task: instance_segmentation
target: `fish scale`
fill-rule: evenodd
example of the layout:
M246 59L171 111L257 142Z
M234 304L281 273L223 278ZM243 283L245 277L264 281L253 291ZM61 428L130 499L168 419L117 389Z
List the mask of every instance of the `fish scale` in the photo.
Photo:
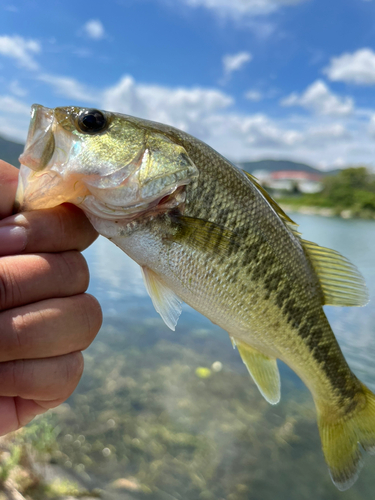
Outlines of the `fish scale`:
M25 211L51 207L63 202L74 203L84 211L98 232L110 239L141 266L146 286L156 309L170 328L175 329L183 300L227 331L261 393L270 403L275 404L280 400L280 379L276 360L281 359L297 373L309 388L316 404L323 451L334 483L341 491L351 486L357 478L361 460L358 444L371 453L375 450L375 395L354 376L346 362L323 310L323 305L364 306L368 298L363 278L355 267L337 252L303 240L295 225L252 176L241 171L203 142L172 127L116 113L72 107L48 109L35 104L32 109L32 120L24 153L21 157L21 172L17 198L17 206ZM100 119L96 130L95 119L98 115ZM82 116L90 118L85 125Z

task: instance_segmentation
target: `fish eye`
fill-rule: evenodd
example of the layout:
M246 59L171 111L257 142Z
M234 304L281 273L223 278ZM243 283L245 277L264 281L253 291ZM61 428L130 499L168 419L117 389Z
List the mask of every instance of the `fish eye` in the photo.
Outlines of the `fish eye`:
M107 119L101 111L94 109L86 110L79 115L77 120L79 129L84 133L93 134L101 132L106 127L107 123Z

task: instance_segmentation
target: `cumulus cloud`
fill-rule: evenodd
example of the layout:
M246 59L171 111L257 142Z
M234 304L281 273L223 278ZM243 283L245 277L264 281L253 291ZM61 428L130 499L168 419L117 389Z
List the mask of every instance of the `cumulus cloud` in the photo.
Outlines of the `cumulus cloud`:
M335 81L340 81L362 85L375 85L375 52L369 48L364 48L352 53L345 53L338 57L331 58L330 64L324 71L330 80Z
M306 89L303 94L293 93L281 101L281 106L300 106L321 115L332 116L342 116L351 114L354 109L354 102L352 98L348 97L340 97L330 91L327 85L321 80L317 80Z
M73 78L48 74L42 74L38 76L39 80L44 82L50 85L58 95L78 100L84 102L96 102L99 98L99 92L88 88L86 85L82 84Z
M341 124L335 123L327 125L306 125L295 127L286 120L277 121L263 114L245 115L232 114L228 116L223 114L207 118L210 124L211 135L210 139L221 152L230 141L233 145L239 143L238 148L252 157L261 153L265 156L272 156L276 150L281 155L289 154L294 155L298 152L305 151L312 151L318 147L322 148L334 146L341 140L349 141L351 136L348 130Z
M263 99L263 95L260 91L254 90L250 90L245 93L245 98L249 100L254 102L258 102L262 100Z
M38 68L38 64L34 60L33 56L41 51L41 47L38 41L30 39L28 40L16 35L14 36L8 36L0 36L0 55L1 55L15 59L19 65L28 69L34 70Z
M334 123L327 125L322 125L309 127L304 135L303 140L304 143L313 147L322 147L323 145L336 143L345 140L350 140L352 136L349 130L343 125L339 123Z
M87 21L83 27L83 32L90 38L95 40L99 40L105 37L105 30L103 25L101 21L97 19L92 19L88 21Z
M235 54L228 54L223 57L222 61L223 63L224 79L222 83L224 83L231 77L232 73L241 69L244 65L252 60L252 55L248 52L243 51Z
M104 91L102 101L103 108L166 123L189 132L198 131L203 134L204 120L206 116L229 106L233 103L233 99L219 90L196 87L190 89L181 87L171 88L157 85L137 84L131 76L124 76L116 85Z
M277 10L282 7L296 5L305 0L179 0L191 7L203 7L211 10L221 16L239 18L245 16L249 16L266 15L276 11Z

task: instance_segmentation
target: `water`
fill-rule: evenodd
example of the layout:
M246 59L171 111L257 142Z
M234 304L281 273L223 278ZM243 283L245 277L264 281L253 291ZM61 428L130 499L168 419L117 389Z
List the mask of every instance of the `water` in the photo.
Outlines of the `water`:
M280 364L282 383L282 402L273 408L264 401L250 379L237 351L232 350L228 334L185 305L175 333L171 332L155 312L144 287L138 266L112 244L101 238L85 253L91 272L90 292L98 298L103 308L105 321L99 336L87 352L85 374L76 392L56 414L61 430L59 460L65 467L71 467L104 489L109 497L195 500L296 499L372 499L375 485L375 457L367 458L365 468L355 486L345 493L338 492L331 482L322 455L311 396L297 376L285 365ZM346 220L296 214L294 218L305 238L340 251L357 265L365 277L370 290L371 303L365 308L342 308L326 307L326 312L349 364L362 381L375 390L375 256L375 223L370 221Z

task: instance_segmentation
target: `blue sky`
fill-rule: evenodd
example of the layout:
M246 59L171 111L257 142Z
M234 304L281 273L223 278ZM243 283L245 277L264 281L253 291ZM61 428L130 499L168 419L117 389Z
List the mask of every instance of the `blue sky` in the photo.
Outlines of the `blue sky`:
M359 164L375 165L375 0L195 0L125 0L87 1L3 0L0 5L0 135L25 141L31 103L37 102L50 107L71 104L117 111L171 124L197 136L234 161L265 158L284 158L303 161L322 168Z

